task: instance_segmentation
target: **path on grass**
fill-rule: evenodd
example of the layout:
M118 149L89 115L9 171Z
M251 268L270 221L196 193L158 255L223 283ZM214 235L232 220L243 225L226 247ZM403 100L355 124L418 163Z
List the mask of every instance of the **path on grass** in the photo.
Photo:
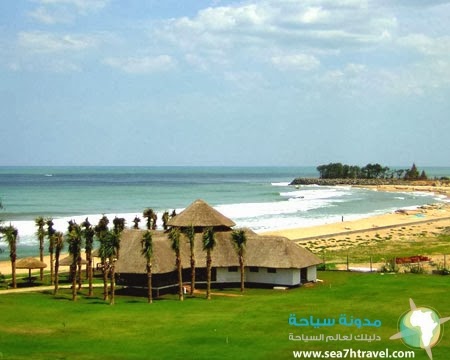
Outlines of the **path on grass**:
M28 287L12 289L0 290L0 295L9 294L19 293L38 292L46 291L50 290L54 290L54 285L50 285L48 286L40 286ZM59 289L69 289L73 286L70 284L68 285L61 285L60 284ZM93 284L93 287L103 287L103 284Z

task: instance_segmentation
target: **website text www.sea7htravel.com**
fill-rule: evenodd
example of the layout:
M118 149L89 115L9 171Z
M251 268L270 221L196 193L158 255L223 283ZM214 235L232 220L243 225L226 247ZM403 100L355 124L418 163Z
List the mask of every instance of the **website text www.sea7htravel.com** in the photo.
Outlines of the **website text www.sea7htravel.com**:
M405 351L389 351L389 349L374 351L357 350L349 348L347 349L329 351L329 350L324 351L316 350L315 351L309 350L293 351L293 357L297 359L367 359L410 359L415 358L415 354L413 350Z

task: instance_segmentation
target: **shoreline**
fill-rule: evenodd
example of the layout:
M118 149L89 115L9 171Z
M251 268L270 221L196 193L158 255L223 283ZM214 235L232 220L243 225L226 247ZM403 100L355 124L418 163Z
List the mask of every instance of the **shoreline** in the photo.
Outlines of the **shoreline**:
M339 245L327 243L327 238L334 237L340 237L358 246L358 238L365 236L372 236L376 233L381 233L386 232L390 229L412 227L403 231L405 237L416 235L419 231L431 234L437 234L441 233L443 228L450 228L450 203L436 203L431 205L420 206L415 210L403 210L399 209L394 212L386 214L366 217L355 220L337 222L307 227L292 228L261 232L260 235L282 236L296 242L301 245L306 245L306 241L313 240L321 241L320 246L325 247L331 246L339 249ZM450 187L445 187L410 185L384 185L364 186L356 185L355 187L370 189L377 191L396 192L415 191L432 192L444 195L450 200ZM0 261L0 273L4 275L11 275L11 264L9 259ZM17 274L29 274L27 269L17 269ZM50 256L45 254L44 262L49 264ZM39 259L37 248L35 257ZM61 254L62 258L68 254ZM5 252L9 251L5 248Z

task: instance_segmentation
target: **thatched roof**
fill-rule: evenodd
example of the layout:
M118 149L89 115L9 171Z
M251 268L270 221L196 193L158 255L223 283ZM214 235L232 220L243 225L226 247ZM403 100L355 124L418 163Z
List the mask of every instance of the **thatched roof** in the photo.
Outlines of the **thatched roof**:
M19 269L39 269L47 267L47 264L35 258L31 257L27 257L19 260L16 263L16 268Z
M202 200L200 199L195 201L179 214L169 220L168 225L176 227L190 227L190 226L206 228L206 227L223 228L221 227L230 228L236 225L232 220L226 217Z
M316 256L285 237L265 236L259 236L250 230L246 230L247 240L245 255L245 266L292 269L297 268L303 268L319 264L323 261ZM130 229L122 233L120 256L116 264L116 272L121 273L146 273L146 261L141 252L142 247L141 240L145 231ZM171 272L175 270L175 254L171 247L167 234L161 231L153 231L153 248L152 269L154 274ZM231 231L221 231L215 233L216 241L216 246L212 252L212 261L213 267L220 267L239 266L238 256L231 240ZM196 268L206 268L206 255L202 247L202 233L197 233L195 237L195 246ZM190 248L186 237L182 235L180 241L182 265L185 269L190 267Z
M73 257L72 255L68 255L68 256L60 260L59 263L60 266L70 266L72 265L72 261ZM88 262L84 259L81 259L81 265L86 265L87 263Z

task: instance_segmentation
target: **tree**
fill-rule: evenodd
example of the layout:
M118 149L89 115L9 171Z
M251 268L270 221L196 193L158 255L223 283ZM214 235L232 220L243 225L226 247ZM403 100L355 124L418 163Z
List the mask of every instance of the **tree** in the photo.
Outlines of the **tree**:
M40 261L43 262L44 258L44 241L46 234L44 227L45 226L45 222L43 217L40 216L35 219L35 223L38 228L36 234L38 238L39 242L39 247ZM40 272L40 278L41 282L43 279L43 275L44 271L41 267Z
M240 229L241 230L234 230L231 235L233 243L237 252L239 260L240 268L240 272L241 292L245 291L244 290L244 273L245 269L244 268L244 259L245 247L247 239L246 235L244 230Z
M148 229L143 236L142 241L142 255L145 257L146 261L147 282L148 292L148 303L153 303L152 290L152 265L153 249L152 234Z
M134 225L133 228L135 229L139 229L139 222L142 220L137 216L136 215L133 221Z
M143 212L143 217L147 219L146 226L148 230L150 230L154 227L153 222L155 214L152 208L146 208Z
M62 232L55 232L52 237L53 237L53 240L55 248L55 266L54 273L54 294L56 295L58 291L59 281L59 265L61 250L63 249L64 243L64 236Z
M414 162L412 166L408 171L407 169L404 179L407 180L417 180L419 177L419 173L417 168Z
M83 227L82 234L85 241L85 246L87 266L88 290L88 296L93 296L93 277L92 256L93 244L95 232L90 223L87 217L84 222L80 224Z
M213 250L216 244L214 229L211 227L205 230L203 234L203 250L206 251L206 255L207 277L207 282L206 299L209 300L211 299L211 293L210 295L211 285L211 274L212 262L211 253Z
M113 225L115 230L120 233L121 232L125 229L125 218L121 218L115 217L113 220Z
M70 267L70 271L72 283L72 300L75 301L77 300L77 266L79 263L79 259L81 259L82 237L81 229L79 225L72 221L69 221L69 230L67 236L68 247L69 253L72 257L72 261Z
M118 257L120 246L120 238L121 232L116 229L112 229L107 232L102 241L99 250L101 258L108 259L108 266L110 277L110 305L114 305L115 301L115 263Z
M191 277L191 282L190 295L193 295L195 291L195 285L196 267L194 242L195 238L195 230L194 226L190 225L192 226L188 227L184 230L184 234L185 234L188 240L190 247L190 255Z
M4 227L0 228L8 245L10 253L11 266L12 272L12 287L17 289L16 272L16 267L17 249L18 231L15 227L11 225Z
M47 226L47 230L46 233L47 237L49 240L49 244L50 264L50 283L53 284L54 280L54 265L53 261L54 249L55 244L54 243L54 235L56 231L53 227L54 224L52 219L48 218L45 222Z
M168 235L169 239L171 242L171 246L175 253L176 259L176 265L178 277L179 289L178 293L179 295L179 300L182 301L184 300L183 290L182 269L180 250L180 232L178 228L172 228Z
M419 177L419 180L427 180L428 178L424 170L423 169Z
M164 231L166 231L168 229L168 225L167 224L169 220L169 212L167 211L165 211L162 216L163 226Z
M109 220L104 214L94 229L96 237L100 243L100 250L103 242L106 241L107 234L109 230L108 228ZM101 260L103 279L103 299L106 300L108 295L108 268L107 259L101 251L99 253Z

